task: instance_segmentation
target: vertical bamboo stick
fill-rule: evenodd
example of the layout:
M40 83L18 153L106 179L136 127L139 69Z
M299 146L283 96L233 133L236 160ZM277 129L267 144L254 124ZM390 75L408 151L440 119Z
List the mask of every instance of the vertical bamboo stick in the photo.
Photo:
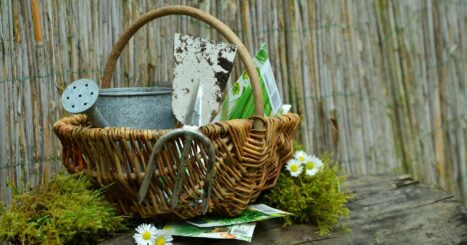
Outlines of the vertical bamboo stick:
M34 173L38 170L33 161L35 152L34 153L35 143L35 125L34 121L33 102L33 95L31 83L32 83L30 79L24 79L22 82L22 102L24 106L23 122L24 135L25 139L24 146L24 154L21 158L25 166L25 178L27 179L26 184L31 180L33 186L36 182L34 180L37 175L30 176L30 172ZM23 39L19 39L16 45L16 58L17 56L16 65L17 69L16 74L12 75L19 77L26 77L31 76L31 61L28 57L29 52L30 37L29 33L23 28L18 31L20 35L26 37ZM20 16L17 20L23 23L19 25L24 27L28 20L25 18L27 9L18 2L14 2L14 7L13 8L14 14Z
M2 201L8 203L11 199L11 192L7 186L8 174L8 153L7 148L8 144L7 137L7 133L6 129L8 128L7 119L7 106L8 104L7 99L10 96L6 96L6 83L2 82L0 86L0 142L5 142L0 145L0 196ZM0 59L1 63L0 68L0 74L1 80L6 81L8 78L9 74L6 63L8 62L4 52L5 48L5 44L1 41L0 52ZM7 16L6 15L4 6L0 6L0 19L2 23L0 26L0 38L4 39L6 35L4 32L5 29L3 16ZM20 40L20 38L16 38L16 40ZM19 37L19 34L14 35Z
M253 42L252 37L253 39L252 29L252 25L250 13L249 1L244 0L240 0L241 8L241 18L242 24L241 28L243 31L244 36L242 40L243 40L247 48L250 52L254 52Z

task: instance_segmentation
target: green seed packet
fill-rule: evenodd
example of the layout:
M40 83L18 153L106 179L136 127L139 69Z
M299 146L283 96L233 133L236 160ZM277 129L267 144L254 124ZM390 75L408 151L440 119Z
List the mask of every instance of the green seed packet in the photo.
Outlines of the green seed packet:
M231 239L240 240L244 241L251 242L253 235L254 229L257 223L252 223L238 224L229 226L211 227L199 227L186 223L170 223L165 225L163 229L168 232L173 236L178 236L200 238L223 239Z
M199 227L212 227L232 225L239 224L255 222L259 221L273 218L277 218L287 216L292 214L271 207L264 204L255 204L253 205L249 205L247 209L243 213L238 216L234 217L216 217L204 216L191 219L186 222Z
M194 218L186 222L170 223L165 225L164 229L174 236L197 237L220 239L236 239L251 242L255 226L257 221L288 216L290 213L275 209L264 204L249 205L243 213L235 217L205 216Z
M224 100L221 106L220 112L212 122L215 122L234 119L247 118L254 114L254 98L248 73L245 70L240 77L232 86ZM277 115L282 104L282 101L277 86L269 59L267 44L262 44L260 48L257 52L253 60L256 66L256 69L260 78L263 95L264 105L264 115L266 116Z

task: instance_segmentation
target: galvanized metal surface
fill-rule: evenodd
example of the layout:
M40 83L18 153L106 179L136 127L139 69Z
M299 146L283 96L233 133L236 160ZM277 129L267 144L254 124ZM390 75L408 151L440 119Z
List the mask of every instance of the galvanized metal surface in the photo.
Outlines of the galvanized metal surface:
M174 41L174 74L173 85L174 91L173 96L172 107L176 117L179 121L186 125L192 125L199 126L207 124L216 116L223 98L223 93L230 74L237 49L235 46L227 43L216 42L200 38L187 35L183 35L176 33ZM193 123L193 114L199 115L199 120ZM202 99L196 102L197 95L203 94ZM196 103L199 107L195 108Z
M137 129L166 129L175 127L175 121L171 107L171 89L163 87L132 87L128 88L112 88L100 90L99 97L96 104L103 116L108 122L110 127L129 127Z

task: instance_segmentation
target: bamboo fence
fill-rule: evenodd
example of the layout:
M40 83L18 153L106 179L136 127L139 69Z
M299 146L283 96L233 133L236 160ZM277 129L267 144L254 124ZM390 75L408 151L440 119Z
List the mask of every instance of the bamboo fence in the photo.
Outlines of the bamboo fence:
M116 1L0 0L0 199L8 203L12 196L10 186L20 189L35 185L62 169L59 159L60 145L52 130L52 124L64 114L60 106L60 95L67 84L79 78L91 78L99 82L107 55L121 33L136 17L153 8L170 4L179 4L195 6L220 18L238 34L253 54L262 42L268 43L275 76L284 101L291 104L302 117L301 132L297 137L310 153L332 152L344 172L362 174L390 172L407 173L426 183L444 188L467 202L467 1L463 0L379 0L329 1L295 0L208 1L126 0ZM174 16L161 19L143 28L131 41L121 58L114 74L113 87L169 85L172 77L172 46L174 32L187 33L221 41L218 34L205 25L187 17ZM237 77L242 68L237 65L233 77Z

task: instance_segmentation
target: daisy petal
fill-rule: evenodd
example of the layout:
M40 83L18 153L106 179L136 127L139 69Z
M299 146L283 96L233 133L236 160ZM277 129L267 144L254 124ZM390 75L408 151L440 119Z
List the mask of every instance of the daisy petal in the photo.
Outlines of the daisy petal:
M323 165L323 162L318 158L313 155L312 156L308 156L305 160L304 166L305 166L307 176L314 176L320 170Z
M299 176L302 172L303 171L303 167L301 162L295 159L291 159L293 160L289 160L286 166L286 168L290 173L291 176L295 177Z

